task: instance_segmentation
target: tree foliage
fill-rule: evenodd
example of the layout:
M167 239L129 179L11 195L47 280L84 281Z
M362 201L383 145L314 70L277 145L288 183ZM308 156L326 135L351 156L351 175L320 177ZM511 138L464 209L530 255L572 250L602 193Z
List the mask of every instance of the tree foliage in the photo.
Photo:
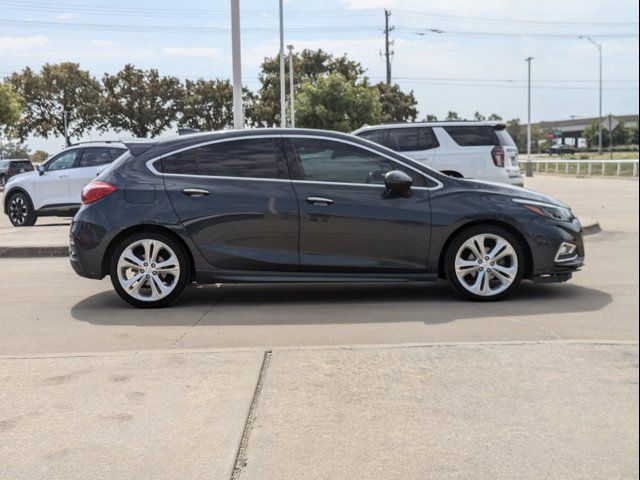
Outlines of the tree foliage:
M0 138L0 159L7 158L14 158L23 159L29 157L30 151L28 147L21 142L17 141L8 140L2 141Z
M69 62L57 64L45 64L38 74L27 67L21 72L12 74L9 81L23 101L23 109L21 117L15 126L16 135L23 140L31 133L47 138L51 135L64 137L64 111L67 111L67 123L68 137L64 138L67 145L71 138L78 138L97 124L99 117L99 105L101 97L101 84L91 76L88 71L81 70L78 64Z
M41 163L49 157L49 153L45 151L41 150L38 150L34 152L29 156L29 160L33 163L37 163L37 164Z
M127 131L138 137L154 137L159 135L178 120L178 115L182 108L182 101L184 97L182 84L178 78L170 76L160 76L157 70L153 69L147 70L138 69L128 63L122 70L113 75L105 74L103 80L105 94L101 107L103 122L100 127L104 130L111 128L117 131Z
M0 132L5 131L6 134L19 120L22 107L21 101L18 95L14 91L11 84L4 82L0 84Z
M379 98L375 90L364 84L357 85L336 71L324 77L319 77L314 84L309 79L302 83L299 93L296 98L296 115L297 121L300 125L308 128L331 129L345 132L349 132L365 124L379 123L381 116L381 107Z
M381 123L408 122L415 122L417 115L417 101L414 96L413 91L406 93L402 92L398 84L389 85L381 82L375 85L380 95L381 111Z
M185 84L181 124L183 126L200 130L219 130L233 125L233 88L229 80L187 80Z

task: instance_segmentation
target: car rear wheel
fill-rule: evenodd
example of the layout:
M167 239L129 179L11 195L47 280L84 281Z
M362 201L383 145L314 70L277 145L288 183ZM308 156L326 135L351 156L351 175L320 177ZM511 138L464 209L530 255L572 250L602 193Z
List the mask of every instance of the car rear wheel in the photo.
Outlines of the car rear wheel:
M445 272L448 280L455 291L465 298L477 301L491 301L500 299L510 294L519 284L523 275L525 264L525 259L522 248L517 239L507 230L499 227L491 226L475 226L460 233L453 239L446 253L445 264Z
M10 221L14 226L19 227L32 226L36 223L37 217L29 197L24 193L18 192L11 195L11 196L8 202L8 206L7 211Z
M186 285L189 275L189 260L182 247L171 238L165 235L153 232L135 234L125 239L114 252L110 261L110 275L113 286L120 297L132 305L141 308L154 308L166 306L178 297Z

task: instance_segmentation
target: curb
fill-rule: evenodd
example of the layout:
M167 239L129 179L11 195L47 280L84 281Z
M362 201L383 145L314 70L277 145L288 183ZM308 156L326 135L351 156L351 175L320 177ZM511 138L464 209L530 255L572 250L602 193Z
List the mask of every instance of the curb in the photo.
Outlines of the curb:
M13 246L0 246L0 258L18 258L66 257L69 255L69 249L68 244L64 246L37 246L33 247Z

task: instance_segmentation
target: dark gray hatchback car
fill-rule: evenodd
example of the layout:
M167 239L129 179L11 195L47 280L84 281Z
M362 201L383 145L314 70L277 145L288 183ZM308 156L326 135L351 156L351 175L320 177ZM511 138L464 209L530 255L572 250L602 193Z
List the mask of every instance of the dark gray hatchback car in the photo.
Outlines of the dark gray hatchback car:
M470 300L495 300L510 294L523 278L547 282L566 281L584 262L581 226L568 207L553 199L522 188L457 179L442 175L389 149L353 136L326 131L295 129L268 129L195 134L159 141L127 143L128 151L83 190L83 205L72 222L70 236L70 261L77 274L98 280L109 274L115 290L126 302L139 307L162 307L175 299L188 283L261 282L369 282L422 281L446 278L457 293Z

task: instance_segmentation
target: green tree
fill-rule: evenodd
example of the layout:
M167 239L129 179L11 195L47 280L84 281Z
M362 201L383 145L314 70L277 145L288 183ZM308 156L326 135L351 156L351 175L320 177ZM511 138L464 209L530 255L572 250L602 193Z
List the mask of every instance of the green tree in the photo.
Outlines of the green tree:
M101 129L105 131L110 128L119 131L127 131L138 137L154 137L159 135L178 120L178 115L182 108L182 101L184 97L184 89L178 78L169 76L160 76L156 69L145 70L139 69L128 63L122 70L113 75L105 74L103 78L103 83L105 94L101 107L103 119Z
M415 122L417 115L417 103L412 90L408 94L401 91L399 85L395 84L390 86L385 83L381 82L375 85L379 93L382 112L381 123L402 122Z
M293 55L294 84L297 92L301 89L302 84L313 84L321 77L333 72L339 73L345 78L355 83L360 81L365 70L360 63L350 60L346 56L336 57L322 50L310 50L306 49ZM280 95L279 72L279 55L271 58L265 58L261 66L261 71L259 78L261 85L247 115L249 122L256 126L270 127L280 124ZM289 63L288 60L285 64L287 78L288 80Z
M29 158L32 163L37 163L37 164L41 163L49 157L49 156L48 152L41 150L37 150L30 155Z
M631 134L630 130L625 127L621 121L612 131L611 136L613 141L613 145L626 145L630 144Z
M30 133L47 138L51 135L64 137L67 146L72 138L78 138L97 124L99 117L99 104L101 96L101 85L87 71L81 70L78 64L69 62L57 64L45 64L38 75L28 67L19 73L13 73L9 80L23 102L23 111L20 119L14 127L19 138L24 140ZM68 136L65 138L64 112L67 111L67 126Z
M494 121L499 122L503 120L503 118L499 115L495 113L493 113L486 119L489 121Z
M22 107L20 99L8 82L0 83L0 132L4 130L7 134L10 130L19 120Z
M318 78L314 84L310 79L303 82L296 97L296 123L302 127L311 128L326 129L349 132L365 124L371 124L380 123L381 113L381 107L379 96L375 90L364 84L359 85L348 79L338 72L334 72L326 76Z
M526 126L520 125L520 118L516 118L506 122L507 127L506 128L520 152L526 151Z
M453 111L449 111L447 114L447 116L445 118L446 121L458 121L462 120L458 114L458 113Z
M428 122L434 122L438 121L438 119L436 115L432 114L427 114L424 119L423 121Z
M474 120L477 121L485 121L486 119L487 118L478 111L477 110L474 114Z
M222 129L233 125L233 87L228 80L200 80L195 81L187 80L185 84L182 115L180 123L183 126L206 131Z
M638 145L639 143L639 124L637 121L634 126L630 127L630 139L629 139L631 144Z

